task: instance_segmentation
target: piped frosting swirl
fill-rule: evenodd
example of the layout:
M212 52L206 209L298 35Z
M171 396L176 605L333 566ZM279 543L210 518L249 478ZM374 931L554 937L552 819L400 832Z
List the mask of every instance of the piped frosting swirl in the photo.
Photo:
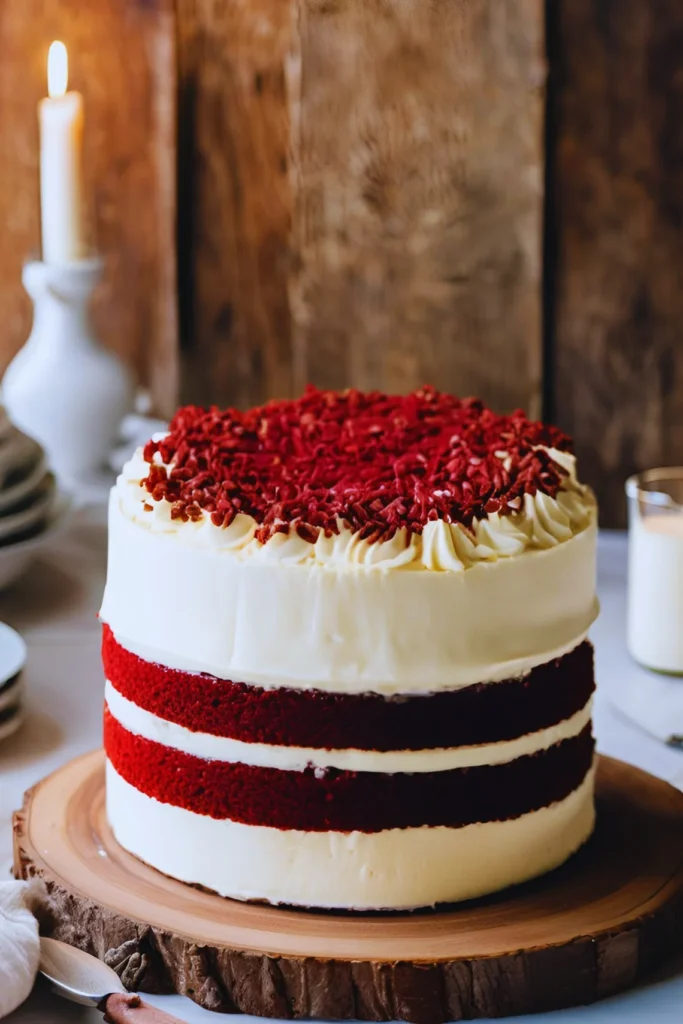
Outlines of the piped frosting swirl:
M473 521L470 527L440 519L428 520L420 534L401 527L390 537L372 539L352 530L339 518L336 523L337 533L319 530L314 540L303 538L296 529L275 533L264 541L257 537L258 523L254 517L240 512L227 526L216 526L209 512L203 510L193 519L174 518L172 504L164 498L157 500L146 490L144 483L148 468L141 448L126 465L117 482L116 491L121 510L130 519L154 533L173 534L183 543L216 549L239 558L271 563L298 564L317 564L323 568L408 569L461 572L481 563L519 556L525 552L553 547L568 540L594 522L597 512L591 490L577 482L574 455L551 448L544 452L563 471L562 487L554 497L539 491L524 494L507 514L495 511Z
M170 503L172 518L196 522L207 512L215 526L228 527L239 513L251 516L257 524L255 538L264 543L275 534L294 532L313 544L322 530L327 537L345 528L367 540L390 540L400 529L419 536L429 521L441 520L473 530L475 523L496 512L507 515L518 511L525 495L540 492L554 499L563 484L567 471L547 454L549 449L570 453L571 440L554 427L528 420L521 411L499 417L477 400L461 400L426 387L408 396L390 396L379 393L317 391L311 388L300 399L275 402L248 411L184 408L175 415L167 435L149 442L142 453L148 466L143 485L153 499Z

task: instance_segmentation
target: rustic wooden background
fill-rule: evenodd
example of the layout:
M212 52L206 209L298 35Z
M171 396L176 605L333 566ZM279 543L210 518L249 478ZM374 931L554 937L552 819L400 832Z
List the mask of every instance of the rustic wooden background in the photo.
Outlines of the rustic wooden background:
M25 338L31 313L19 281L22 260L38 246L36 103L45 90L45 55L51 38L62 37L71 50L72 84L87 95L87 165L96 242L107 258L107 278L96 308L102 337L131 361L163 414L179 399L245 404L300 391L305 382L405 390L427 381L461 393L477 393L502 410L519 405L557 420L575 435L585 474L599 491L605 524L623 523L623 478L636 468L683 459L683 354L679 340L683 266L683 6L676 0L392 0L3 0L0 4L0 132L12 144L0 146L0 300L4 314L0 343L0 370Z
M683 5L680 0L549 0L549 47L552 71L550 102L552 135L549 218L554 226L546 257L552 295L547 376L552 393L547 412L574 435L584 472L598 490L604 524L624 524L623 480L634 471L651 466L683 464Z
M541 0L257 0L178 0L181 62L181 281L185 337L192 340L187 391L213 401L243 404L300 391L308 380L322 386L406 389L429 380L459 392L486 393L500 406L526 405L540 411L541 369L540 283L542 190L543 32Z

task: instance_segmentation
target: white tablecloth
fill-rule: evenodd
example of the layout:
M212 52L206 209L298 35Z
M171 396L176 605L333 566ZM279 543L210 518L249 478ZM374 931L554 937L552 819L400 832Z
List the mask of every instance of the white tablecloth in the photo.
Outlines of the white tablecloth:
M105 574L105 514L102 505L79 511L72 526L17 587L0 596L0 617L24 634L30 648L26 675L29 715L23 730L0 746L0 874L9 871L11 844L11 812L21 804L23 790L65 761L100 744L103 680L99 660L99 627L96 617ZM600 750L635 764L683 787L683 753L667 748L624 720L612 708L609 696L636 672L624 650L625 538L617 533L601 538L599 586L603 612L593 632L597 655L598 694L595 719ZM683 1017L683 958L663 971L659 979L637 990L593 1006L515 1020L546 1024L679 1024ZM10 1024L56 1024L79 1021L90 1024L100 1017L94 1012L57 999L40 983L29 1001L9 1019ZM188 1021L218 1024L226 1019L206 1012L178 996L153 1000ZM673 731L683 732L683 722L672 724Z

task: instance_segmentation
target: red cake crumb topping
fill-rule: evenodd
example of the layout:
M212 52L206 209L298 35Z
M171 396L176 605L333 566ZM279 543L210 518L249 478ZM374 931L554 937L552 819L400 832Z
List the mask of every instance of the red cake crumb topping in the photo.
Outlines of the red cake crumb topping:
M571 440L556 428L528 420L521 411L499 417L475 399L460 400L427 387L405 397L351 390L340 393L309 388L300 399L274 402L246 411L184 407L173 418L167 438L147 443L143 454L151 469L143 484L156 501L170 501L174 519L195 520L207 511L216 526L228 526L239 512L248 514L258 522L257 538L265 542L272 534L295 528L301 537L314 543L321 528L328 535L338 532L338 519L367 539L389 538L402 526L419 534L429 520L442 519L467 526L493 512L512 513L525 493L556 495L566 474L539 446L571 450Z

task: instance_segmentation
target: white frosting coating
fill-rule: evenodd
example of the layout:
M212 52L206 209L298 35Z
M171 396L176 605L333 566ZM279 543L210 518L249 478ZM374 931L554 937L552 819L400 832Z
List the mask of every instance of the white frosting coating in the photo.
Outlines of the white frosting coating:
M106 686L106 700L110 713L127 730L144 738L200 758L285 770L302 771L308 766L352 771L394 773L434 772L483 765L496 765L545 749L558 742L578 735L590 721L592 701L573 716L553 726L507 741L465 747L417 750L379 751L352 749L321 749L248 742L194 731L163 719L139 707L118 693L108 680Z
M271 559L269 552L288 538L261 546L261 557L235 558L227 548L178 542L189 522L179 530L151 530L132 517L117 487L110 499L108 576L101 614L123 646L146 659L184 670L204 671L226 679L262 685L345 692L426 693L511 677L567 652L583 639L598 612L594 584L597 528L593 511L588 525L565 542L492 561L478 561L466 571L417 571L415 562L378 569L336 564L334 571L315 560ZM213 536L214 527L205 523L197 527Z
M222 895L242 900L264 899L274 903L349 909L408 909L473 898L525 881L559 866L588 839L594 827L593 770L570 796L548 807L508 821L479 823L460 828L430 827L386 830L378 833L305 832L246 825L229 820L218 820L148 798L122 779L109 763L107 767L107 816L117 841L128 851L169 876L214 890Z
M293 528L287 533L277 533L264 544L254 538L257 523L249 516L240 513L229 527L215 527L204 511L198 520L185 522L171 518L172 506L165 500L155 501L141 483L150 471L140 448L124 467L115 485L121 511L134 522L154 533L172 533L181 543L229 551L239 559L255 559L269 563L316 564L332 568L363 566L387 569L405 566L436 571L461 571L482 562L517 556L529 549L545 549L561 543L587 527L594 517L595 505L592 492L577 482L574 456L556 449L547 450L567 474L556 499L541 493L525 495L518 510L509 515L491 514L468 529L460 524L437 520L427 523L422 535L409 534L407 530L400 530L389 540L377 543L360 539L340 519L337 524L340 533L326 537L322 532L315 543L302 540Z

